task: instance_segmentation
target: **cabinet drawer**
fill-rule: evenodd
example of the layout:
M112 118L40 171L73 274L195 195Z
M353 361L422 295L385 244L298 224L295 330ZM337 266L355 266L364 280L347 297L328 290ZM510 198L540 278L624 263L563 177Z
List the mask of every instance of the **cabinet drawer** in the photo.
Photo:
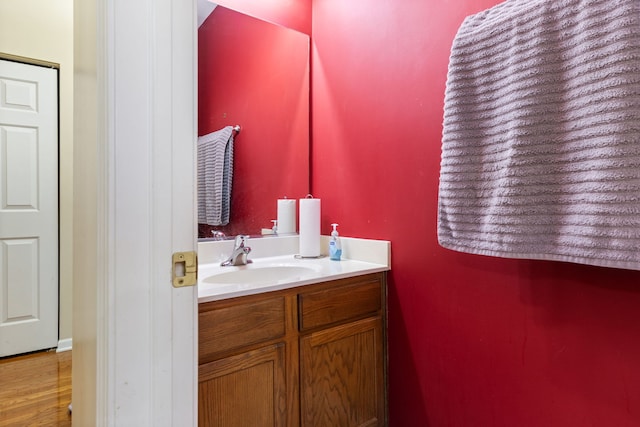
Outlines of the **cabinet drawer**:
M365 279L359 278L356 284L346 279L344 284L321 290L309 292L303 292L298 295L299 318L300 330L303 331L336 323L345 321L378 312L381 308L382 300L381 279L378 274Z
M277 297L261 301L246 303L208 310L204 308L199 314L199 354L200 364L214 359L218 356L240 348L266 341L279 338L285 336L285 297Z

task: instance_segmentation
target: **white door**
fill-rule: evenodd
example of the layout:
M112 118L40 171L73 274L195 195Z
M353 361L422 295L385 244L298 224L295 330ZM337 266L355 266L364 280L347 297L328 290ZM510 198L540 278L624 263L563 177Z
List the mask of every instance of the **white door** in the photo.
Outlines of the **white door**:
M57 70L0 59L0 356L4 356L55 347L58 340L58 145Z
M196 55L195 0L75 0L74 5L74 67L74 171L73 414L73 424L81 426L189 427L197 425L197 287L173 288L171 277L171 254L196 249L195 185L196 109L195 61Z

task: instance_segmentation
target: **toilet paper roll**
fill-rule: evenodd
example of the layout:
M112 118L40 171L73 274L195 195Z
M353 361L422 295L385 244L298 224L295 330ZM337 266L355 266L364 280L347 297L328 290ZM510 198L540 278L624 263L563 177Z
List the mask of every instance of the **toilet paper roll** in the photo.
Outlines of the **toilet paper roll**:
M299 217L300 224L299 235L299 248L300 256L305 257L318 257L321 253L320 228L321 200L312 198L299 199L300 206Z
M296 199L277 199L277 231L279 234L296 233Z

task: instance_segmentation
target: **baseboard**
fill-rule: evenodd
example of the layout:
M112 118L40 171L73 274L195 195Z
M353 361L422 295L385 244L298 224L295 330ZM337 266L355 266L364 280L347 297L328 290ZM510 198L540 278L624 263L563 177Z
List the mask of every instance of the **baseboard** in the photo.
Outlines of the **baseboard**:
M57 353L72 350L72 340L73 339L69 338L67 339L63 339L58 341L58 345L56 351Z

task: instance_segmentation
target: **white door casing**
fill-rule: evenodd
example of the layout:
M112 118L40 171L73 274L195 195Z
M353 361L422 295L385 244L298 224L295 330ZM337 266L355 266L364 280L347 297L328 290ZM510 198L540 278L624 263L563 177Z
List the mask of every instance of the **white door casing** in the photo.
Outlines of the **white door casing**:
M79 425L114 426L195 426L197 422L197 287L173 288L171 278L171 256L173 252L191 251L196 249L195 195L196 89L195 83L196 31L195 0L75 0L74 7L75 114L74 151L74 216L73 422ZM81 287L94 287L95 292L86 292Z
M59 295L58 254L58 73L56 69L4 60L0 60L0 357L55 347L58 341L58 299Z

